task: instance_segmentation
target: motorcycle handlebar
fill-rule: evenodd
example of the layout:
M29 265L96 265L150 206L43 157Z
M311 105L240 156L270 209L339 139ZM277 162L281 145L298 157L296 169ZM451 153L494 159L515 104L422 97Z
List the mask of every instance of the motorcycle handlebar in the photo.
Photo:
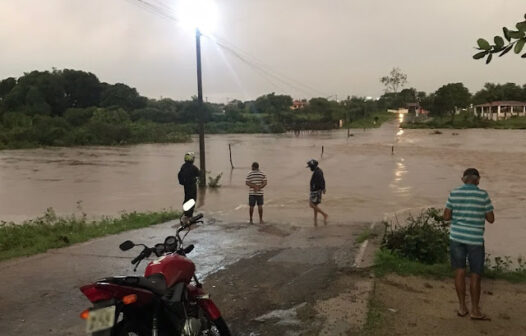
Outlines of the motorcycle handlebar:
M199 214L195 216L190 219L190 223L192 223L192 224L197 222L199 220L203 218L203 214L201 214L203 213Z
M138 256L131 261L131 264L135 264L137 263L146 257L146 251L149 249L145 248Z

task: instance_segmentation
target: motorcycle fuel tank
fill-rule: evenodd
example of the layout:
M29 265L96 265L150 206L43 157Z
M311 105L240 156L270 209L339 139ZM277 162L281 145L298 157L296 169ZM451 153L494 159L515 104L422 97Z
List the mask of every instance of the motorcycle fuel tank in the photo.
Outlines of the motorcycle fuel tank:
M190 259L174 253L174 254L163 256L149 263L145 270L145 278L154 274L162 274L165 278L167 287L170 287L177 283L182 282L188 283L190 282L195 271L195 265Z

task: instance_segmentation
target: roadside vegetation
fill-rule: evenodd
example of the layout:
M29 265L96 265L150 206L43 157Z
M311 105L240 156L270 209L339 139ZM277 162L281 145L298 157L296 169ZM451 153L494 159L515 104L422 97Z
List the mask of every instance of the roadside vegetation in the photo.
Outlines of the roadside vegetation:
M96 220L89 220L85 214L78 216L74 215L65 217L57 216L53 209L49 208L43 215L35 219L28 220L18 224L4 221L0 222L0 261L22 256L27 256L45 252L49 249L60 248L92 239L129 230L141 228L165 222L179 217L180 213L176 211L166 210L155 212L126 212L115 218L106 217Z
M376 127L389 118L377 112L387 109L383 101L356 97L349 97L341 102L322 97L297 101L295 106L292 96L270 93L251 101L232 100L226 104L204 103L201 108L196 99L177 101L168 98L150 99L139 94L136 89L122 83L110 84L102 82L92 73L70 69L48 71L32 71L18 78L10 77L0 81L0 149L29 148L45 146L120 145L143 143L165 143L190 141L191 134L196 134L200 113L206 122L206 133L281 133L289 131L335 129L342 123L356 123L357 127Z
M402 123L399 127L411 129L455 129L478 128L505 129L526 129L526 117L521 117L515 116L505 120L500 120L496 121L483 119L476 116L471 112L462 112L453 118L449 117L437 117L424 120L416 120Z
M410 216L404 224L389 224L385 223L386 227L380 250L376 253L374 270L376 275L381 277L389 273L394 273L405 276L410 275L438 278L449 278L454 276L449 263L448 223L444 221L439 210L431 208L424 211L416 217ZM484 278L503 279L512 282L526 282L526 260L521 256L514 258L507 256L503 257L487 255L486 257Z

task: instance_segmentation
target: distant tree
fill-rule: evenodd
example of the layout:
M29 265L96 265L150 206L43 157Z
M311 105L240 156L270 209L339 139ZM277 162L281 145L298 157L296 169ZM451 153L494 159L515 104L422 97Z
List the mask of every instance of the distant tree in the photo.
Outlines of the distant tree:
M435 98L435 93L430 93L430 94L420 98L419 100L420 106L429 111L432 113L433 113Z
M493 101L506 100L518 100L518 101L526 99L523 88L522 88L514 83L507 83L503 85L499 84L490 83L486 83L482 89L474 94L473 99L473 104L480 104L489 102Z
M465 108L469 106L471 98L471 95L468 89L461 83L451 83L441 87L436 91L432 110L434 114L438 115L442 115L449 114L451 117L453 119L458 109Z
M407 82L407 75L402 72L400 68L394 67L388 75L380 78L380 82L385 86L385 93L397 93L399 88L404 87Z
M117 83L113 85L103 83L102 86L103 88L100 105L103 107L107 107L114 106L120 107L128 111L135 109L142 108L146 107L147 103L147 98L140 96L135 88L132 88L126 85L121 83Z
M63 81L64 89L68 103L68 107L81 108L95 106L99 106L102 92L102 86L99 80L94 74L82 71L66 69L61 71L57 71L57 74L61 76Z
M12 77L10 77L0 81L0 101L3 98L15 87L16 83L16 79Z
M276 122L281 122L285 114L289 113L293 101L291 97L287 95L276 95L275 93L271 93L266 95L258 97L254 103L255 111L258 113L265 113L269 114L272 119Z
M513 49L516 54L520 54L521 53L526 42L526 13L524 16L525 20L515 24L516 30L511 30L503 26L503 34L504 38L500 36L494 36L494 44L490 44L486 39L478 38L477 43L479 52L472 56L475 59L481 59L486 57L486 64L490 63L493 57L493 55L498 53L500 57L506 54ZM526 52L521 57L526 59Z

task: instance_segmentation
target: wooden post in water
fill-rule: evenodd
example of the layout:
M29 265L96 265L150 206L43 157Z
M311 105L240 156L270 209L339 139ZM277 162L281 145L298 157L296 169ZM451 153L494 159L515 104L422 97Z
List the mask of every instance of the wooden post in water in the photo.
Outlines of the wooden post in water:
M227 145L229 146L229 152L230 158L231 168L234 169L234 166L232 161L232 157L231 144Z
M324 151L324 147L322 144L322 148L321 157L323 157Z

